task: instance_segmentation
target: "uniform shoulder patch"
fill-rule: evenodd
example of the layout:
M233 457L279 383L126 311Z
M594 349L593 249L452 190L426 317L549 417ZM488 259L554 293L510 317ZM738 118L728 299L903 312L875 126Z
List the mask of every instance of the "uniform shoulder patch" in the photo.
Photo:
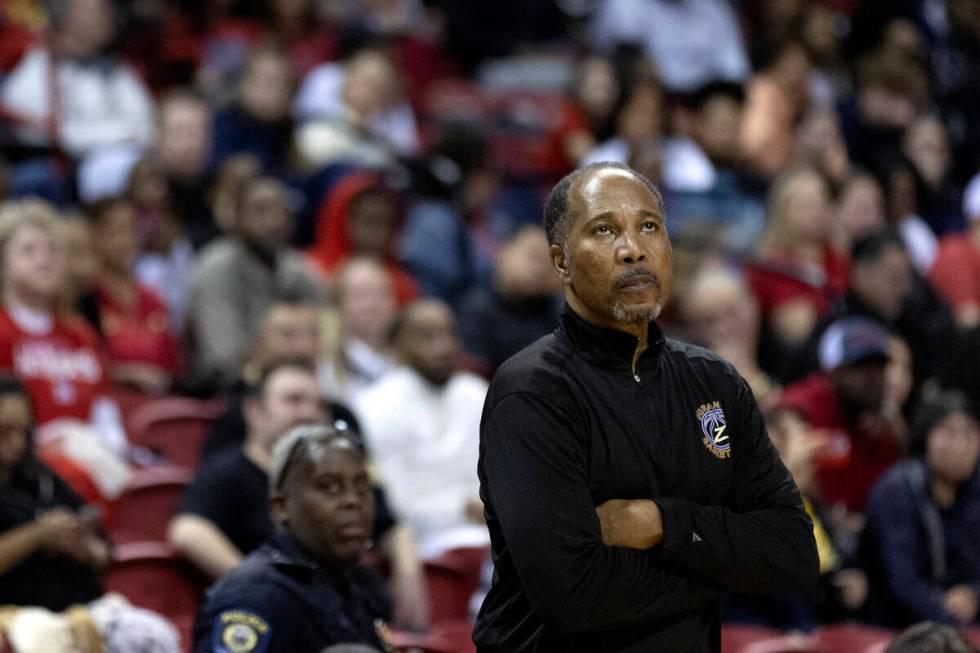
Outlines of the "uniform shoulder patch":
M700 423L703 444L716 458L725 459L731 457L731 443L726 432L727 426L727 420L719 401L715 401L701 405L696 412L696 416Z
M268 646L271 637L272 629L264 619L252 612L241 610L227 610L220 613L214 623L212 639L212 653L264 653Z

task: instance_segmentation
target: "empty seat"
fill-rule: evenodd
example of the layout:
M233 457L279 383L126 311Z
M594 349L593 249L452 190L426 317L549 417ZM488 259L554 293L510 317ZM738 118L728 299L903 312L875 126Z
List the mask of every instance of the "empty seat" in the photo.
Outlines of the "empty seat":
M113 559L104 576L104 584L107 592L116 592L124 596L134 605L155 611L167 618L177 627L185 641L185 651L189 648L190 629L202 601L207 582L202 576L168 546L159 542L132 542L118 545L113 554Z
M129 439L132 444L144 447L163 457L172 464L195 468L199 460L203 442L214 420L221 415L225 407L225 400L201 400L183 397L168 397L150 401L135 409L129 422Z
M164 541L168 523L178 506L186 489L193 477L193 472L189 468L168 465L137 469L115 506L110 533L114 542L118 543L130 541Z
M488 555L488 548L462 548L448 551L435 559L425 562L425 572L429 595L431 624L436 624L442 621L454 621L468 619L469 602L479 583L482 566Z

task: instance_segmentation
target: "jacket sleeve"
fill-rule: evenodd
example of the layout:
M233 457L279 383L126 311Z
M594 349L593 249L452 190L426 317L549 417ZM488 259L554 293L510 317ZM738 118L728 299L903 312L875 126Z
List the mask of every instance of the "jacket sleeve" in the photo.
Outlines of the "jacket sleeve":
M956 618L945 609L942 587L927 574L929 555L922 535L921 518L916 508L917 500L912 491L903 491L897 476L888 475L877 484L871 493L866 510L866 536L871 544L871 551L884 574L885 590L890 598L918 619L950 624L956 624Z
M813 592L820 571L812 523L804 509L799 491L770 441L759 410L748 386L739 378L730 429L732 441L733 483L727 506L702 505L675 498L655 498L662 511L664 534L661 553L663 560L675 563L719 583L730 591L749 594Z
M633 625L694 610L719 594L719 590L696 576L659 562L655 552L604 546L588 478L586 450L582 443L583 429L544 397L520 393L507 395L487 409L481 429L481 495L487 506L488 522L492 532L498 527L532 608L542 621L559 631L587 631Z

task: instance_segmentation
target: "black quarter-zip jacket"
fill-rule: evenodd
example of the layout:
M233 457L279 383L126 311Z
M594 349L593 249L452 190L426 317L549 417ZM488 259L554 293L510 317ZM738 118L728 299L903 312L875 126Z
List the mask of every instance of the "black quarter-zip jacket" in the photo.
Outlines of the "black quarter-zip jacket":
M812 527L795 484L771 444L751 391L732 366L707 350L665 338L655 323L650 323L649 346L632 368L637 339L629 334L595 327L566 307L558 329L508 360L496 373L487 396L481 428L479 474L495 564L494 581L477 620L473 636L480 653L720 652L719 595L727 590L750 594L811 591L819 573ZM603 545L595 507L611 499L653 499L663 515L664 541L647 552Z

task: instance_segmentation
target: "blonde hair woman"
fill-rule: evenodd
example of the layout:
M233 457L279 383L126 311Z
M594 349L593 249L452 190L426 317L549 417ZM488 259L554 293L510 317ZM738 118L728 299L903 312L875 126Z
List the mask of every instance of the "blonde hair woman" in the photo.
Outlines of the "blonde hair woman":
M829 311L833 299L845 291L847 282L847 262L832 248L833 217L827 184L819 173L809 168L800 168L785 173L776 180L769 192L766 229L756 260L748 266L748 281L758 300L763 316L776 336L787 345L799 345L808 337L819 319Z

